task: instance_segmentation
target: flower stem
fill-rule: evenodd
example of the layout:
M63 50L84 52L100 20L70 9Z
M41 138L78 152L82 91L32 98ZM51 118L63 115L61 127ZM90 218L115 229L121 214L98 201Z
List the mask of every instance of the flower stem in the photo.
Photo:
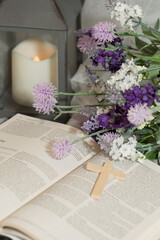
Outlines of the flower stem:
M71 106L67 106L55 105L55 107L59 109L60 108L65 108L63 109L72 108L76 108L89 107L100 107L111 106L111 104L97 104L93 105L81 105Z
M86 139L101 133L107 132L107 131L105 128L104 130L100 130L94 133L88 135L84 137L78 139L72 142L72 144L74 144Z
M96 95L94 96L99 95L105 95L105 93L67 93L61 92L57 92L57 95L62 95L75 96L91 96Z
M157 68L145 69L138 72L139 74L148 72L160 69L160 67L155 67Z
M160 34L160 31L157 30L144 23L139 20L139 21L135 19L132 19L133 22L139 24L144 27L155 32L155 33Z

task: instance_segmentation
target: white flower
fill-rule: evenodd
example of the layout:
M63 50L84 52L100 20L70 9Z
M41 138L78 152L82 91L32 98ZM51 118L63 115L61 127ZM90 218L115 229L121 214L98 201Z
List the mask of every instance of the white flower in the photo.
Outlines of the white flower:
M126 161L124 160L138 161L142 163L145 158L145 156L141 153L136 150L136 146L137 142L135 137L130 137L126 143L124 139L121 135L121 137L115 139L112 144L111 149L109 153L113 160Z
M123 63L121 67L121 69L111 76L111 78L108 82L109 85L111 85L117 89L124 91L129 89L134 85L139 85L137 78L138 78L138 71L137 66L134 62L132 58L131 60L126 60L126 63Z
M112 12L111 13L111 18L115 17L117 21L119 21L121 25L121 26L125 27L124 26L130 30L134 30L133 29L134 24L132 20L134 18L141 18L142 16L142 8L137 5L136 5L133 7L124 3L117 2Z
M137 66L138 72L144 70L148 69L144 66ZM138 82L141 82L143 78L143 74L142 73L138 75Z
M138 6L140 5L135 5L133 9L134 11L134 17L142 17L142 9Z

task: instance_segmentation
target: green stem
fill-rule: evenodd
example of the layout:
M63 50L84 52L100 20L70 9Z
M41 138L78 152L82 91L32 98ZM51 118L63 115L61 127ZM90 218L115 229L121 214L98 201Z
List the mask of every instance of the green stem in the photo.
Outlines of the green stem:
M145 69L138 72L139 74L148 72L160 69L160 67L156 67L156 68L149 69Z
M83 105L69 106L63 106L59 105L55 106L57 105L54 106L59 109L60 108L65 108L63 109L72 108L76 108L89 107L98 107L111 106L111 104L97 104L93 105Z
M57 95L62 95L75 96L91 96L96 95L94 96L99 95L105 95L105 93L67 93L61 92L57 92Z
M139 24L144 27L153 31L158 34L160 34L160 32L157 30L144 23L140 21L138 21L135 19L132 20L132 21L138 24Z
M157 40L157 39L151 36L146 35L142 34L139 34L135 32L116 32L119 36L123 36L128 37L133 36L137 37L141 37L146 38L152 40Z
M62 114L73 113L79 113L76 111L61 111L59 112L54 112L57 114L58 113L62 115Z
M86 139L101 133L107 132L106 129L104 130L100 130L96 132L86 136L82 138L80 138L72 142L74 143L71 144L74 144Z

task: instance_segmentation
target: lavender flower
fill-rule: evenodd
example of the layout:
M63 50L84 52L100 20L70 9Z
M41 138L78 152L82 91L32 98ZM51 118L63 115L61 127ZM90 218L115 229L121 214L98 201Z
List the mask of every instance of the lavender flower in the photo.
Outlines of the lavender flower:
M62 159L66 157L71 153L72 149L72 144L71 140L68 139L70 138L64 137L61 138L57 140L58 141L53 142L52 148L51 149L53 157L55 157L57 159Z
M84 35L78 39L78 41L77 46L82 53L88 54L90 55L94 53L94 51L98 44L98 42L97 42L91 37L87 35Z
M140 125L146 122L152 117L152 113L151 108L150 110L147 106L147 104L143 104L139 103L137 104L133 107L130 108L127 115L128 119L130 123L136 126Z
M99 49L98 53L94 56L93 56L89 58L93 60L92 61L93 66L98 66L99 63L101 63L103 68L106 70L108 70L107 69L113 73L117 72L120 69L122 65L125 61L126 56L127 55L123 54L123 50L120 50L118 49L114 51L106 51L102 49ZM108 67L107 65L108 63Z
M33 108L34 106L39 113L41 112L45 114L49 114L50 112L54 112L54 107L57 102L56 98L55 97L57 96L56 92L56 88L50 83L43 83L35 85L33 93L34 97L34 101Z
M155 89L153 85L150 83L145 85L144 85L140 87L139 86L135 86L128 90L125 90L124 95L124 97L126 101L126 105L129 109L132 105L133 106L138 103L146 103L148 107L152 105L154 101L155 100L159 101L157 94L158 89Z
M88 117L94 116L96 113L96 108L94 107L83 107L79 109L78 110L78 111L80 114L85 116Z
M107 116L108 115L104 113L99 115L98 114L98 118L99 126L102 127L104 129L106 129L110 127L110 121L109 123L110 118L111 117Z
M108 94L108 101L112 104L120 104L118 105L124 104L125 100L122 94L122 92L116 89L111 89L109 93Z
M98 142L100 145L101 150L104 150L108 153L109 152L111 147L114 140L115 139L119 137L119 134L113 132L109 132L107 133L103 133L105 134L101 135L97 138L98 140Z
M95 117L91 117L91 119L86 121L87 122L84 122L82 127L81 127L86 134L91 132L94 131L98 130L99 128L98 116L96 115Z
M113 32L116 26L113 23L109 22L105 21L107 22L100 22L94 26L93 26L92 30L92 34L95 39L97 40L97 39L101 42L103 43L108 42L112 42L116 36Z
M92 65L94 66L98 66L100 62L102 66L106 71L107 69L106 64L107 52L105 50L101 49L99 49L97 54L94 56L90 57L91 60L92 58Z
M123 50L119 49L118 49L114 51L108 51L107 53L108 61L107 59L108 66L108 70L112 72L113 73L117 72L121 67L124 62L125 62L126 56L126 55L122 53L124 53Z
M98 76L97 76L95 71L91 70L88 66L85 66L86 70L86 73L88 82L90 85L95 84L95 83L98 78Z

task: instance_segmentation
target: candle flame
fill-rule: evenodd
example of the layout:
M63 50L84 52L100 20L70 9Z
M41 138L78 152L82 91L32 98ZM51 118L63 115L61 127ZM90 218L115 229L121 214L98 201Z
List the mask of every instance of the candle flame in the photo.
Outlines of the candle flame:
M31 60L36 61L40 61L40 58L37 56L36 56Z

